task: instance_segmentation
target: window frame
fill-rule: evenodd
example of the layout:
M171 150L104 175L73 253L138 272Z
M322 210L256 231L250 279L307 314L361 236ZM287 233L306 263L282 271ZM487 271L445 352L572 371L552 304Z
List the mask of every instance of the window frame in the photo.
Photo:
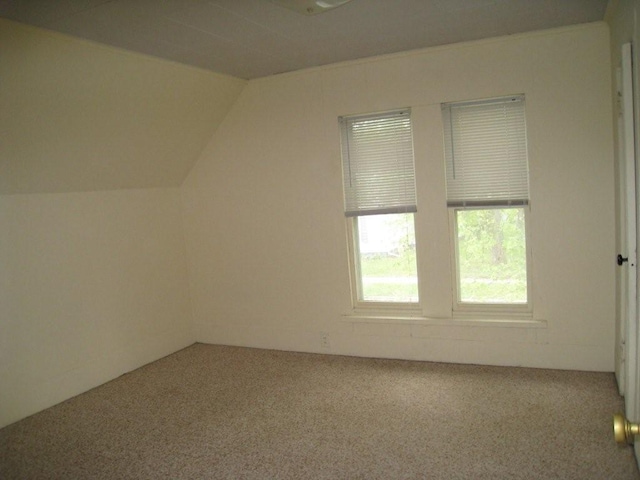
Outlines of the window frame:
M450 242L452 306L452 315L484 316L488 313L499 315L506 314L511 316L526 315L530 316L532 312L532 262L530 229L530 197L528 175L529 159L526 118L526 99L524 93L506 96L441 104L444 137L445 177ZM489 210L521 207L524 214L527 296L527 303L491 303L462 301L461 296L460 254L458 240L458 212L466 210ZM461 179L457 178L456 169L461 168Z
M418 300L414 302L364 300L363 279L361 273L361 261L358 225L358 219L370 215L412 214L414 231L416 227L417 197L415 179L416 173L412 115L409 106L399 109L374 112L362 115L351 115L337 117L340 130L342 161L343 189L348 247L348 256L352 306L354 312L364 312L376 314L395 314L412 315L421 313L421 293L418 254L416 247L416 268ZM356 178L360 175L352 173L352 166L366 177L368 168L361 169L360 160L357 155L352 158L350 147L350 128L351 122L364 122L381 119L389 119L392 123L403 118L408 118L409 137L411 148L411 187L407 180L408 176L396 177L395 182L398 194L389 196L393 190L385 190L385 197L391 204L371 202L365 194L361 204L355 195L350 183L347 188L347 181ZM367 184L362 183L362 192L371 192ZM379 158L373 156L374 165L382 165ZM407 174L407 164L403 163L402 171ZM355 157L356 162L352 163Z

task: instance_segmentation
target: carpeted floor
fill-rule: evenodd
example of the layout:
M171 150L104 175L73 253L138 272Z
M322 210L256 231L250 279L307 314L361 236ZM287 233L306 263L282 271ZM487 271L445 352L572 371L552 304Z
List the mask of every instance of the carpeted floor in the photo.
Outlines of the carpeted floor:
M197 344L77 397L0 430L0 479L15 479L383 479L640 479L631 448L618 446L613 442L611 415L624 409L612 374L475 366L341 357Z

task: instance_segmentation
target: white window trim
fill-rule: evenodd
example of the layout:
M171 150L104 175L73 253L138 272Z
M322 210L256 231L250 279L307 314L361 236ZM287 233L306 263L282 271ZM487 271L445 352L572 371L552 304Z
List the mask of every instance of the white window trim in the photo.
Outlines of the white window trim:
M526 205L517 208L523 208L525 221L526 262L527 278L527 304L485 303L460 302L459 281L460 277L458 257L457 226L455 214L456 210L464 210L470 208L448 207L450 239L450 248L452 271L452 313L454 318L463 318L476 319L494 318L498 319L504 317L516 321L520 318L527 319L532 318L533 311L532 292L532 260L530 234L530 206ZM480 209L505 208L499 206L492 207L476 207Z

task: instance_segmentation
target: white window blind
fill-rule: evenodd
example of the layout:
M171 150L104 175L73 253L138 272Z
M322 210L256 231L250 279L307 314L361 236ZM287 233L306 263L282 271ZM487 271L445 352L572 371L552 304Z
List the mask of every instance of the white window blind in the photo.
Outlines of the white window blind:
M447 184L447 203L451 207L526 205L529 198L526 130L525 119L525 104L524 95L520 95L482 101L444 104L442 108L445 139L446 180Z
M346 216L368 215L390 213L416 212L416 202L413 148L410 111L406 110L368 115L339 118L342 139L343 174Z

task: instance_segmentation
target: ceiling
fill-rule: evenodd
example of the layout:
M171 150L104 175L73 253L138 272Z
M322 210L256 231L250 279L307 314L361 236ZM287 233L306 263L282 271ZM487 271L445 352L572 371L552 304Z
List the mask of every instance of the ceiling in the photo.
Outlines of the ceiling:
M106 44L245 79L250 79L332 63L427 47L603 20L608 0L353 0L337 8L315 15L303 15L284 8L268 0L0 0L0 17L10 19Z

